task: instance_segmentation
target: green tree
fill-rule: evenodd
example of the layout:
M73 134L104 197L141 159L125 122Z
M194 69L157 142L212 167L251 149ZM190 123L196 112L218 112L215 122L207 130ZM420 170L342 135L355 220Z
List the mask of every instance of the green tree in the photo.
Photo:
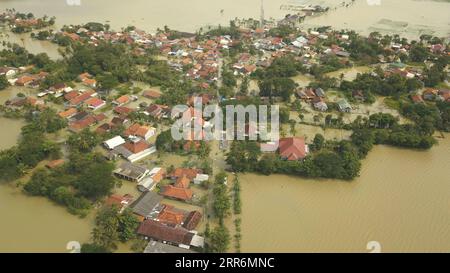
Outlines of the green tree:
M208 251L212 253L225 253L227 250L229 246L230 242L230 235L228 230L225 226L221 225L219 225L219 226L212 230L209 235L208 237L209 241L208 247Z
M7 80L5 75L0 75L0 90L2 90L9 86L9 82Z
M99 144L101 140L98 134L89 130L87 127L86 129L84 129L79 133L70 135L68 140L68 144L71 148L76 150L80 152L90 152L95 146Z
M314 138L313 143L314 150L318 150L317 151L321 150L325 141L324 136L320 134L316 134Z
M81 253L110 253L110 251L106 248L100 245L98 245L94 243L85 243L87 244L82 244L81 249Z
M118 217L119 221L119 225L118 229L119 233L119 238L121 242L126 242L136 237L136 231L140 223L136 216L133 213L130 209L125 209Z
M117 208L112 207L103 209L98 213L95 219L95 226L92 232L93 243L109 251L113 251L117 248L117 244L116 244L120 237L119 228L120 223L117 215Z
M82 195L88 198L97 199L104 196L109 195L111 191L114 187L116 182L114 177L112 176L112 172L114 168L114 165L104 160L100 162L92 162L80 175L76 183L76 185L81 195Z

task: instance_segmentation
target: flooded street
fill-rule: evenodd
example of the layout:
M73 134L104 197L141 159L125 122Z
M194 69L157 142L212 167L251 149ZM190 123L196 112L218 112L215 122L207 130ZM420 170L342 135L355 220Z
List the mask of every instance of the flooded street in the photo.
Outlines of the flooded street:
M242 252L249 252L354 252L368 252L365 245L370 241L379 241L384 252L412 252L429 251L448 252L450 248L450 215L448 211L450 204L450 182L448 178L450 145L450 135L441 141L439 145L426 152L414 151L376 145L362 164L361 176L351 183L331 180L317 181L280 175L264 176L252 174L241 175L243 208L242 221Z

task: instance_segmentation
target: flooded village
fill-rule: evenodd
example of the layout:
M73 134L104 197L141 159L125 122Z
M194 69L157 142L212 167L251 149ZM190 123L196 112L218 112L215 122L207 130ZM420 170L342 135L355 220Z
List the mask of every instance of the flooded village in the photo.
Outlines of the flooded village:
M339 24L313 26L315 21L325 20L361 4L353 1L335 6L324 3L265 3L263 8L257 0L259 19L240 17L219 26L194 25L192 29L174 30L162 21L154 32L142 30L138 20L131 26L114 22L96 23L76 18L54 18L10 10L0 13L2 27L0 69L0 144L0 213L6 216L6 226L0 235L0 252L181 252L368 252L367 242L378 241L385 252L447 251L450 246L449 218L447 214L449 187L448 173L450 88L448 82L449 43L442 31L413 33L414 41L376 29L359 33ZM196 116L193 100L200 97L204 105L280 105L280 138L279 142L198 140L193 133L179 142L170 136L171 125L179 119L185 127L211 128L210 119ZM36 233L23 232L19 227L28 219L36 219ZM247 123L246 134L255 129ZM263 14L277 15L277 20ZM178 111L177 104L187 105Z

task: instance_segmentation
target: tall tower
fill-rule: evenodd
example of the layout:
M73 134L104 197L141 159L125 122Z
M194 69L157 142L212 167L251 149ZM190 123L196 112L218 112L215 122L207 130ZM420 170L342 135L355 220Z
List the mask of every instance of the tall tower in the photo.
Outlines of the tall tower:
M265 21L264 16L264 0L261 0L261 7L260 22L260 27L263 28L264 26L264 19Z

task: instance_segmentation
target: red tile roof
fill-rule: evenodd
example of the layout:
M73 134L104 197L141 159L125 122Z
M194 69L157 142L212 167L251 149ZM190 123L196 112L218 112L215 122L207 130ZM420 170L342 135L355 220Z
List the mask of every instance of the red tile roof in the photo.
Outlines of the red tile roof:
M70 104L73 105L77 105L92 97L91 96L96 92L92 91L88 91L70 100Z
M71 91L67 93L64 96L65 99L69 101L77 97L80 94L76 91Z
M184 175L180 177L176 180L175 186L174 184L175 187L184 188L189 188L191 180Z
M58 115L62 118L67 118L72 116L77 113L77 109L75 108L69 108L69 109L63 112L58 113Z
M132 125L127 129L125 130L124 135L127 136L137 136L143 138L145 137L147 133L150 129L150 127L141 125L137 123L136 123Z
M184 176L192 180L193 179L200 173L199 170L195 169L183 168L176 168L173 172L168 175L171 177L178 178Z
M155 90L147 90L143 92L143 96L151 99L155 99L160 97L161 95L161 93Z
M175 211L172 206L165 205L164 209L159 213L158 217L157 217L159 221L166 224L170 224L176 226L176 225L180 225L183 223L184 217L185 217L183 213Z
M106 102L98 98L93 97L88 99L84 102L88 105L95 108L100 106L101 105L105 103Z
M134 154L136 154L145 150L149 148L150 147L148 143L142 140L137 142L127 141L124 145L125 148Z
M188 230L194 230L197 226L201 220L202 216L202 214L198 211L191 211L188 215L184 221L183 226L185 228Z
M185 201L192 199L193 194L192 190L183 188L180 188L169 185L170 186L166 186L161 193L161 195L171 198L173 198Z
M69 128L75 131L77 131L81 130L90 126L96 122L95 118L92 116L88 116L82 120L72 122L69 126Z
M134 111L133 110L133 109L127 107L121 106L119 106L114 108L114 112L115 112L119 114L124 114L126 115Z
M113 102L115 102L120 105L124 104L129 102L130 100L129 96L125 95L122 96L118 98Z
M171 227L159 222L154 220L148 219L141 224L138 229L138 234L140 234L154 239L160 241L167 241L173 243L179 244L190 245L190 244L194 235L195 234L188 231L183 228L175 227Z
M307 151L307 149L305 143L304 138L296 137L290 137L288 138L281 138L279 141L279 148L280 156L288 160L300 160L306 157Z

